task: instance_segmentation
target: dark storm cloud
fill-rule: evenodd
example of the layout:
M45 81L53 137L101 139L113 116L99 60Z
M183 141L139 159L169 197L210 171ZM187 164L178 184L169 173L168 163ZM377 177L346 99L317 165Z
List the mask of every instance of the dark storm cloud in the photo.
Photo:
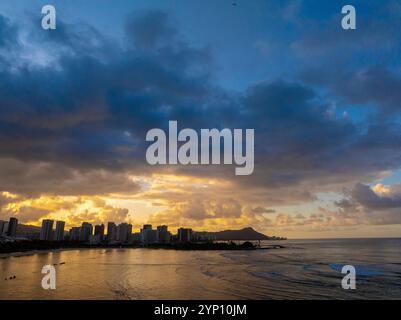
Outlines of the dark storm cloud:
M3 81L0 86L1 105L0 118L0 131L3 137L1 151L4 155L23 158L38 158L51 161L71 159L63 150L84 163L86 158L96 166L97 158L101 162L100 166L106 166L109 159L111 168L119 165L114 158L122 155L112 151L117 146L132 148L135 141L129 138L125 131L133 132L143 141L145 129L164 125L169 117L168 109L177 108L189 117L195 115L194 106L196 101L205 99L207 82L203 76L195 77L185 74L188 66L195 65L199 70L202 58L192 61L196 56L195 51L184 45L176 44L175 48L169 47L145 54L131 49L127 50L120 48L118 54L108 57L109 61L105 62L93 56L92 51L80 50L79 55L62 52L55 66L29 68L28 64L20 67L17 71L7 69L0 75ZM63 40L63 46L71 46L75 53L75 43L80 48L83 41L76 41L79 32L62 32L59 41ZM163 17L152 12L147 17L153 21ZM86 40L86 33L82 32L82 38ZM208 55L203 52L199 52L199 56Z
M251 183L279 186L295 185L300 183L318 181L322 188L322 181L328 184L333 184L370 178L382 170L398 168L400 162L401 132L398 126L390 122L377 122L357 124L342 115L337 115L330 112L330 107L310 88L304 85L289 83L280 81L271 83L261 84L250 89L245 97L244 102L249 117L247 125L254 125L257 134L256 145L257 153L255 171L255 175L244 178Z
M146 130L156 127L166 128L169 120L178 120L180 128L256 128L256 166L254 175L236 180L249 186L270 188L298 186L308 183L323 189L325 184L342 183L375 176L378 172L398 167L401 159L398 154L401 138L399 130L386 129L386 124L366 125L362 128L347 118L331 114L329 105L307 84L278 80L256 84L241 94L229 93L213 82L214 63L209 48L195 48L182 39L164 12L150 11L130 16L125 26L126 36L123 44L106 39L93 28L86 26L61 25L54 35L33 30L31 46L46 58L35 56L14 66L0 62L0 157L5 159L0 171L2 177L7 177L7 172L13 172L14 184L4 178L1 188L17 193L50 192L64 194L81 192L86 194L129 191L135 192L137 187L121 175L128 173L143 174L167 168L151 167L144 162ZM232 178L233 173L226 168L177 167L172 169L179 173ZM368 96L388 99L390 105L399 97L390 98L374 91L379 89L373 75L367 74L368 79L350 93L357 100L366 86L371 89ZM287 190L294 198L313 200L313 195L306 187L299 190ZM382 74L392 86L391 92L400 85L388 74ZM11 170L22 163L26 163L26 170ZM0 28L10 28L10 23L0 21ZM4 46L11 46L12 40L4 38ZM37 164L44 163L49 167L45 170Z
M171 24L168 15L164 12L153 10L132 14L131 14L125 26L127 37L134 46L135 47L141 49L153 49L157 47L165 46L175 40L177 34L175 29Z
M93 28L86 26L75 26L61 23L56 32L52 33L34 29L29 37L29 47L33 51L28 59L22 57L22 52L27 49L22 42L19 49L14 51L18 31L4 17L0 22L3 46L14 50L9 52L4 61L0 60L0 155L4 160L1 168L2 190L26 193L54 192L64 194L81 192L86 194L110 192L137 191L135 184L126 182L126 177L119 177L118 172L135 171L145 174L152 169L144 163L145 146L144 141L146 131L153 127L165 127L170 119L197 119L204 123L209 114L197 111L197 107L204 106L211 101L208 97L213 90L209 78L209 67L210 57L207 49L196 49L180 39L169 25L165 13L150 11L138 16L132 16L126 25L127 37L134 37L133 44L118 46L114 42L104 38ZM148 21L158 27L149 34ZM14 170L17 165L26 164L26 170ZM117 173L116 180L110 176L112 172ZM105 179L99 170L106 170ZM7 179L11 171L13 179Z
M362 183L358 183L351 188L345 190L344 195L345 197L335 203L339 211L331 212L325 212L327 219L340 225L359 225L363 224L368 225L378 225L401 224L401 218L400 210L401 206L401 185L397 184L390 186L385 186L378 184L374 188Z
M111 172L106 170L94 169L79 170L57 163L29 162L2 158L0 161L1 174L0 185L0 191L7 191L16 194L21 194L28 197L35 197L43 193L54 195L106 195L111 192L123 194L133 194L139 191L139 187L137 183L133 181L126 174ZM0 197L0 205L7 198Z
M324 85L331 90L334 94L350 103L362 105L367 104L377 107L379 111L388 114L400 113L401 109L401 77L384 66L372 66L365 69L352 71L344 70L328 70L323 72L320 70L308 70L304 72L303 77L305 80L313 84Z
M379 210L397 208L401 208L401 193L393 194L389 196L383 195L382 196L375 193L369 186L362 184L357 184L351 192L351 196L353 200L362 205L363 207L374 210Z

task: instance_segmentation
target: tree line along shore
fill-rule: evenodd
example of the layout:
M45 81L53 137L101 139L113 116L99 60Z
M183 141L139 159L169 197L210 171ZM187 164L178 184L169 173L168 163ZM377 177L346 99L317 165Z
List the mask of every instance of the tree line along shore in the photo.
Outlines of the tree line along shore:
M232 241L222 242L208 242L196 243L192 242L182 243L175 243L161 244L157 243L151 244L145 246L139 243L127 244L103 244L91 245L87 243L78 241L74 242L68 241L45 241L36 240L32 241L17 241L0 243L0 253L5 254L10 253L32 251L41 251L63 249L99 248L139 248L162 249L185 250L254 250L260 248L257 244L247 241L236 243ZM271 247L281 247L277 245Z

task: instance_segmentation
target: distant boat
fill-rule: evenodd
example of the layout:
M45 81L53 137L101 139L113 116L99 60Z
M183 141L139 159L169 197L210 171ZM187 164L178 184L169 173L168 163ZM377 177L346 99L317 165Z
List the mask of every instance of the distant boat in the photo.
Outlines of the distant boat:
M65 263L65 262L61 262L60 265L66 264Z

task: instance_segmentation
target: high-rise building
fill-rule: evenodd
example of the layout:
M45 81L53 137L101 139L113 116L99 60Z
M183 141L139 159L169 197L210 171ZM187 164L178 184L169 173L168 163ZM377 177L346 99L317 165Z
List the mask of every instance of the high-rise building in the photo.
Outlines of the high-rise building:
M162 243L169 243L171 238L171 235L169 231L167 226L163 225L164 226L158 226L157 229L157 242Z
M52 220L46 219L42 221L42 225L40 235L40 240L47 241L51 241L53 238L53 225L54 221Z
M80 229L82 228L78 227L72 227L69 232L69 237L70 241L79 241L80 237Z
M91 235L89 238L89 244L92 245L97 245L101 243L101 239L100 237L102 236L98 235Z
M92 224L91 224L87 222L83 222L80 229L80 235L79 240L82 241L89 241L90 236L93 234L93 228Z
M117 227L115 223L113 222L108 222L107 233L107 238L108 242L116 241L117 237Z
M214 233L208 232L193 232L192 235L192 241L203 242L212 242L216 240L216 236Z
M64 234L65 222L63 221L57 221L56 224L56 228L54 238L54 240L59 241L65 240L64 239Z
M128 235L127 240L128 241L132 240L132 225L130 224L128 224L128 233L127 231Z
M103 241L104 239L104 234L105 228L104 224L100 224L102 225L96 225L94 231L94 235L100 240L98 241Z
M138 233L133 233L131 238L133 242L140 242L140 232L136 232Z
M121 242L127 242L130 240L132 232L132 225L125 223L121 223L117 228L117 240Z
M143 244L148 245L146 244L156 243L157 241L157 230L153 230L151 225L145 225L144 224L143 229L140 230L140 240Z
M7 235L11 237L15 237L17 232L18 223L18 219L13 217L12 216L9 220L8 228L7 233Z
M178 241L181 242L190 242L192 238L192 229L188 228L179 228L178 231Z
M7 221L0 220L0 235L4 234L3 233L3 229L6 222Z
M9 222L8 221L4 221L2 232L1 231L0 235L6 236L8 231Z

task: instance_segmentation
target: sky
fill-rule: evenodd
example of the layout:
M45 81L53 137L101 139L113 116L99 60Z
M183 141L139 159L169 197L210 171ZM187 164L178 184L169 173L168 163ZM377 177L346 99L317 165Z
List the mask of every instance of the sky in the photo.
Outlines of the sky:
M15 216L24 224L40 225L42 219L65 220L68 228L86 221L93 223L130 222L137 231L143 223L168 224L172 230L181 226L210 231L251 227L267 234L292 238L401 237L401 133L400 126L401 104L401 5L399 1L329 1L295 0L289 1L136 0L39 1L5 0L0 2L0 220ZM251 176L236 176L232 166L151 166L146 161L146 132L153 128L167 128L169 120L177 120L179 128L255 129L255 170ZM41 7L46 4L54 4L57 14L57 30L41 29ZM341 7L346 4L354 4L357 15L357 30L341 29Z

